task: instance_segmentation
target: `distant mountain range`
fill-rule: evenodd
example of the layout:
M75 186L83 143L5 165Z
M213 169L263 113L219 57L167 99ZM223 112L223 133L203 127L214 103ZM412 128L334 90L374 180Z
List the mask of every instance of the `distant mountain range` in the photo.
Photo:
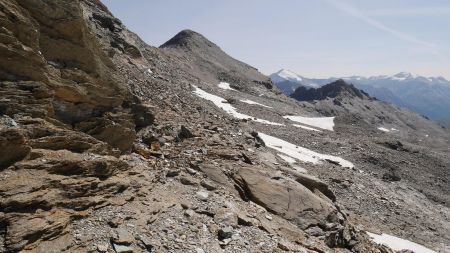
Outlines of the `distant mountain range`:
M308 89L313 88L317 88L340 79L342 79L365 91L371 96L383 101L395 104L409 109L441 123L443 126L450 127L450 113L450 82L442 77L425 77L405 72L401 72L392 76L384 75L368 77L359 76L322 78L322 79L305 77L286 69L283 69L270 76L273 83L274 82L280 91L287 95L293 94L297 88L302 87Z

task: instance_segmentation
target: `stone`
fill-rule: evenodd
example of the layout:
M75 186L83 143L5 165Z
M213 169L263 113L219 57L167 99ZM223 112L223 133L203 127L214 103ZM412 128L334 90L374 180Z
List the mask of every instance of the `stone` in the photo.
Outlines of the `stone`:
M249 218L246 214L238 213L238 224L244 226L257 226L259 222L257 219L250 217Z
M209 193L207 192L202 191L198 191L196 194L196 195L198 199L203 201L207 201L209 197Z
M311 227L309 227L309 228L305 230L305 232L312 236L320 236L324 235L324 234L323 230L319 227L315 226Z
M17 122L16 122L10 117L6 115L2 115L1 117L0 115L0 128L13 128L18 126Z
M155 117L153 111L157 108L148 104L145 104L141 102L137 102L139 103L136 103L131 106L133 117L134 122L136 126L136 127L140 128L148 126L152 124L153 124Z
M148 252L153 252L154 248L157 243L151 239L147 236L146 235L143 235L139 236L139 238L140 242L141 241L145 248Z
M113 228L117 228L121 223L122 225L122 219L121 219L117 217L113 217L112 219L108 221L108 225Z
M99 252L103 252L101 253L106 252L108 251L108 246L106 245L100 244L98 245L97 246L97 251Z
M197 253L205 253L205 251L201 248L196 248L195 251Z
M195 137L194 136L190 130L183 125L182 125L180 130L178 134L179 135L177 135L180 140L191 138Z
M204 173L205 173L209 180L210 180L220 185L225 186L232 188L233 186L227 179L227 175L225 175L222 171L220 167L209 164L204 164L200 166L199 165L199 170Z
M277 244L278 248L279 248L284 251L293 251L295 249L293 244L283 239L281 239Z
M113 246L116 253L133 253L134 251L135 250L131 247L126 245L115 244L114 242Z
M307 188L312 191L318 190L331 200L336 202L336 197L332 191L331 191L326 183L315 177L307 174L294 171L293 170L288 168L282 167L281 170L293 176L296 181L300 183Z
M109 122L104 125L100 127L96 127L95 131L89 131L88 133L98 139L106 142L112 146L118 148L123 152L127 152L131 150L133 146L134 140L136 139L136 135L135 131L127 127L125 127L119 124L115 124L114 122Z
M187 209L184 213L185 215L189 217L193 217L195 214L195 212L191 209Z
M220 228L218 231L218 239L222 241L226 239L228 239L232 237L233 235L233 228L230 226L225 226L227 227Z
M191 168L186 168L186 172L191 175L196 175L197 173L197 171Z
M200 182L201 186L202 186L206 189L210 191L216 190L217 189L217 185L212 182L208 180L203 180Z
M194 179L190 177L186 176L184 176L180 178L180 182L185 185L198 185L198 182Z
M172 170L168 170L166 174L166 177L175 177L179 175L180 174L180 170L174 169L170 169Z
M134 238L132 234L128 231L122 228L120 228L115 231L116 233L115 237L112 239L114 243L124 245L129 245L133 243L134 242Z
M237 185L241 196L245 199L250 200L260 205L269 211L297 224L300 228L305 229L312 225L320 223L332 216L336 216L337 211L333 204L326 200L315 194L307 188L295 181L287 178L274 179L261 168L255 167L241 167L233 177Z
M232 212L228 209L227 209L224 208L217 211L214 217L214 221L218 224L222 226L228 226L237 227L238 223L238 217L236 213Z
M393 182L400 181L401 179L401 178L396 170L392 169L390 171L383 174L382 179L385 181L389 182Z

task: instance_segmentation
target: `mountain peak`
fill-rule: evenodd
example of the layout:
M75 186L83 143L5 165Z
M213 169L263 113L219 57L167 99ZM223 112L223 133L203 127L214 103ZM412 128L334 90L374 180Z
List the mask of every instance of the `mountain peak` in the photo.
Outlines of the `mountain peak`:
M290 96L300 101L304 101L321 100L328 98L345 97L349 97L351 98L356 97L361 99L370 98L368 94L363 91L356 88L351 84L347 83L344 79L340 79L316 89L308 89L305 87L301 86L295 90L295 92Z
M277 72L273 74L270 76L273 82L277 82L288 81L300 83L303 79L301 76L294 72L290 70L286 69L282 69Z
M200 46L218 47L201 34L192 30L188 29L185 29L176 34L176 35L166 42L160 46L160 48L177 47L202 47Z
M407 72L400 72L394 75L389 77L390 79L399 81L403 81L407 79L413 79L418 77L420 76Z

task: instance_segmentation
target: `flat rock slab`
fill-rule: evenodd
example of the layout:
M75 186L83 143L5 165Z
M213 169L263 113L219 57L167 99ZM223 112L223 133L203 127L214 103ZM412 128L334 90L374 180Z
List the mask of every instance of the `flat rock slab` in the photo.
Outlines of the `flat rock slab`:
M323 223L331 217L336 215L337 211L333 204L317 195L301 184L293 180L286 178L272 179L262 168L248 167L242 167L235 176L235 180L242 190L241 194L245 195L248 199L262 206L271 212L279 215L295 223L303 229L315 224Z

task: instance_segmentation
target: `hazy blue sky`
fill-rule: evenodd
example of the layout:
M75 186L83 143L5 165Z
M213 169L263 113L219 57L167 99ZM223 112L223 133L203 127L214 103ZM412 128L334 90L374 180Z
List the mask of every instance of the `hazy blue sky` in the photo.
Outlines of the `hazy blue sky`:
M263 0L127 0L103 0L113 14L122 20L127 27L138 34L150 45L159 46L183 29L189 28L202 34L215 43L232 56L256 67L266 74L272 73L282 68L286 68L305 76L314 77L360 75L392 74L403 71L429 76L441 75L450 78L450 0Z

